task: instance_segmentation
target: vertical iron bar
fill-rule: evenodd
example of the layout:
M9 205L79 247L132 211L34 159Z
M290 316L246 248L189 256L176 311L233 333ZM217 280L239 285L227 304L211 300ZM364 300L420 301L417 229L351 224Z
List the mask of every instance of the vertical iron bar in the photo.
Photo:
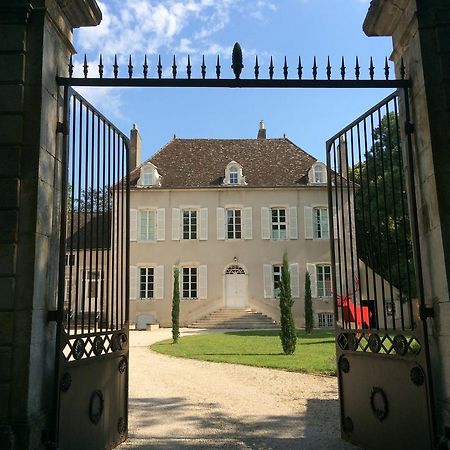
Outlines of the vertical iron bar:
M396 201L396 188L394 178L393 149L391 145L389 145L389 156L392 190L392 196L394 221L395 244L397 260L397 273L399 282L398 289L399 289L400 303L402 306L403 288L401 280L402 279L400 263L401 254L399 244L398 221L398 215ZM387 127L387 138L389 143L392 143L393 134L391 131L391 126L389 105L389 101L386 105ZM404 330L403 306L400 307L402 330ZM393 317L394 329L396 328L395 323L395 301L393 304ZM397 152L399 151L400 141L397 139ZM401 191L400 196L404 195ZM396 98L394 98L394 103L396 102ZM400 175L403 173L399 170Z
M120 237L121 259L121 325L121 329L123 328L124 320L124 300L125 302L124 293L124 287L125 289L124 280L125 272L126 268L124 266L124 250L123 246L124 244L123 240L124 236L124 217L126 213L125 211L126 205L124 200L125 166L125 148L124 139L125 138L121 137L122 145L122 158L121 173L120 177L121 181L121 191L122 203L121 222Z
M125 234L126 238L125 247L126 245L125 268L126 271L125 276L125 318L127 329L129 325L129 293L130 289L129 280L130 254L130 172L129 149L129 144L126 140L126 157L125 161L126 169L126 209L125 207L126 215L126 232Z
M401 200L400 202L402 219L404 224L403 229L403 238L407 272L407 276L408 286L407 285L409 302L411 302L412 295L411 288L411 282L408 261L408 242L406 228L408 224L409 227L409 216L407 222L406 217L407 219L404 197L404 192L403 177L404 177L401 139L398 118L398 113L397 97L394 100L395 127L398 145L398 161L400 173L400 194ZM404 313L404 308L402 298L400 298L402 325L402 330L405 330ZM412 323L414 317L410 316L410 322L411 320L410 328L413 328Z
M94 323L95 331L96 333L98 326L98 322L100 319L100 315L97 316L98 310L99 290L101 279L99 268L99 221L101 216L99 207L100 185L100 121L100 116L97 116L97 161L96 168L97 166L96 199L96 235L95 256L96 260L95 267L96 277L95 306L94 305L95 313L95 319Z
M94 189L94 173L95 151L95 113L92 109L92 120L91 143L91 179L90 184L86 183L91 193L90 196L90 226L89 235L90 239L89 252L89 276L88 293L89 297L88 304L89 311L88 312L88 332L91 332L92 300L92 290L93 282L92 278L93 272L93 232L94 210L94 198L95 194ZM85 251L87 250L85 247ZM87 209L86 212L87 215Z
M390 250L391 243L389 227L388 220L387 208L386 187L386 178L384 161L383 138L382 120L381 113L381 106L378 111L378 117L380 133L380 149L381 163L383 190L383 202L385 213L384 222L385 220L385 227L387 250L388 257L387 260L387 264L389 280L389 284L391 299L391 304L394 305L394 297L392 281L391 260L391 248ZM393 328L395 331L395 318L393 314ZM389 148L391 144L389 140L386 144ZM383 285L386 278L383 272ZM389 121L389 117L386 115L387 121ZM387 312L385 312L386 316L387 321ZM386 328L388 328L387 325L386 321Z
M119 258L120 254L119 251L120 219L121 210L122 206L120 200L120 177L119 179L120 173L120 135L115 131L117 138L117 148L115 149L117 153L117 176L115 180L114 186L115 196L117 200L116 221L115 229L116 237L116 262L115 266L116 272L116 307L115 311L116 325L116 330L119 329L119 282L120 280L119 275L120 269L119 262Z
M102 125L102 182L101 184L102 188L102 227L101 244L102 242L101 251L101 269L102 277L101 275L100 298L100 330L103 331L104 318L105 296L105 259L104 255L105 245L106 240L105 237L105 228L107 213L105 207L105 198L107 190L105 187L106 167L106 157L105 153L106 145L105 138L106 140L106 124L103 120Z
M114 128L112 131L112 136L113 140L112 145L112 184L109 188L112 190L111 233L111 329L114 330L114 305L116 293L115 284L115 270L117 270L115 258L116 254L115 249L115 217L116 211L115 188L115 172L116 168L115 163L115 155L116 149L115 144L116 134Z
M368 327L371 328L370 318L370 289L369 276L368 269L369 267L367 259L367 250L366 227L365 207L364 196L364 184L362 172L362 162L361 143L361 139L360 122L357 125L357 139L358 145L359 167L359 184L361 195L362 225L362 230L364 234L363 239L364 251L365 259L364 264L365 268L366 290L366 298L368 311L369 321ZM366 162L366 168L367 166L367 160Z
M112 125L108 124L108 148L107 157L108 165L107 163L108 173L107 194L108 198L107 205L108 210L107 219L107 235L108 239L106 275L107 276L106 287L106 309L105 314L107 323L106 326L107 330L112 329L112 325L110 321L110 304L111 300L110 293L111 274L110 273L112 269L111 259L112 241L112 234L111 230L112 226L111 213L112 206L111 197L111 126Z
M370 254L375 256L373 240L372 217L371 207L370 186L370 182L369 171L370 167L369 162L368 151L367 122L367 117L364 120L364 150L366 169L367 195L368 200L369 224L369 228ZM379 329L379 324L378 303L377 296L378 298L376 283L376 277L374 267L374 261L372 261L372 267L370 268L372 272L372 277L374 296L375 327L377 329ZM367 258L366 264L369 265L369 258ZM370 299L368 299L368 305L370 305Z
M370 114L371 133L371 137L373 156L374 176L374 180L376 207L376 217L378 240L378 253L380 259L381 252L381 235L380 212L379 204L378 181L378 176L377 172L376 163L377 156L375 139L374 134L374 122L373 113ZM383 309L384 329L388 328L387 327L386 304L384 281L384 269L380 275L382 279L381 282L381 288ZM380 260L379 258L378 265L380 268Z

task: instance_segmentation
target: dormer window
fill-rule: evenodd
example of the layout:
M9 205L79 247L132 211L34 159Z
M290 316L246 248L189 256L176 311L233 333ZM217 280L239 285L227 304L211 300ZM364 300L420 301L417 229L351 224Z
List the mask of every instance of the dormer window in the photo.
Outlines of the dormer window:
M309 179L310 183L323 184L327 182L326 166L322 163L321 162L317 162L310 168Z
M148 162L148 163L142 166L141 169L140 177L138 181L137 185L143 187L161 186L160 180L160 176L156 168L152 163Z
M238 168L234 166L231 166L229 172L229 184L234 185L238 184Z
M245 178L243 174L242 166L235 161L231 161L227 166L225 170L225 174L223 184L229 186L246 185Z

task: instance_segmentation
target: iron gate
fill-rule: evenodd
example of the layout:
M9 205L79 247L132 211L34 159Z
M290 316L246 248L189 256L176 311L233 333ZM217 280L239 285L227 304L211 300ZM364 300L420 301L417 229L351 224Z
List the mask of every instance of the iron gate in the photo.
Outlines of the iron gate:
M433 445L432 399L426 319L428 314L424 302L414 190L414 179L410 134L413 130L408 117L408 110L404 111L405 121L400 122L398 93L391 95L327 141L328 183L331 233L332 271L336 326L336 342L341 413L342 437L367 449L393 448L428 449Z
M71 87L65 87L65 121L59 127L64 136L63 153L62 219L58 308L57 314L56 405L55 445L60 449L110 449L127 438L128 382L128 307L129 221L128 138Z

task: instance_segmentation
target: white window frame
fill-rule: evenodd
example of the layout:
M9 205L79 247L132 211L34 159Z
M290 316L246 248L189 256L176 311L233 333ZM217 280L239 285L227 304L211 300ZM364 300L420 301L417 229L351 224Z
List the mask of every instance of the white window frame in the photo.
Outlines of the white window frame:
M72 254L68 253L65 256L65 266L68 267L72 266L72 267L76 265L76 254Z
M329 220L328 209L329 208L325 207L318 206L313 208L312 214L313 228L313 239L321 239L325 240L329 239Z
M242 166L235 161L231 161L225 168L225 175L223 181L223 185L228 186L233 186L246 185L245 178L243 174Z
M322 185L327 183L327 171L326 167L322 162L318 161L312 165L310 172L310 182L314 184L322 184Z
M329 264L316 264L316 281L317 297L328 298L332 296L331 265ZM329 269L329 289L327 292L327 285L325 275L325 268Z
M281 282L282 270L282 264L273 264L272 267L272 275L273 291L273 295L274 299L279 299L280 293L280 287L277 287L277 282L279 283Z
M89 268L87 269L81 269L81 276L82 280L81 291L82 296L84 292L84 297L86 301L91 300L91 306L96 307L92 303L97 297L97 309L99 310L100 306L100 302L101 286L103 282L103 274L102 270L92 270ZM92 281L96 282L96 293L91 297L91 289ZM97 274L96 278L92 278L92 274ZM86 312L89 307L87 303L86 308Z
M330 312L321 312L317 314L318 320L318 328L330 328L334 327L334 313Z
M243 212L241 208L228 208L225 210L226 222L226 231L225 235L227 240L241 240L243 235Z
M272 240L284 240L288 239L288 209L285 207L270 207L270 235ZM280 211L284 211L284 223L281 219ZM282 228L284 225L284 237L281 236ZM274 211L277 211L276 220L274 220ZM278 237L276 235L278 231Z
M181 276L180 275L181 288L181 298L184 300L197 300L199 297L199 270L197 266L184 266L180 268ZM188 283L187 289L185 289L185 270L187 273L188 278L187 285ZM195 270L195 282L193 282L192 278L194 274ZM194 286L191 285L194 284Z
M155 277L156 276L155 271L155 267L145 267L141 266L137 269L139 269L139 298L145 300L155 299L156 282ZM150 275L148 271L152 271L152 281L149 280ZM143 271L147 272L144 274L145 280L144 282L142 281ZM143 282L145 286L143 290L142 289ZM148 295L151 291L152 295ZM151 285L151 288L148 286ZM143 293L144 291L144 295L142 295Z
M238 185L239 183L239 168L235 166L231 166L229 169L229 174L228 183L231 185Z
M197 209L189 208L183 208L181 211L181 240L197 240L199 233L199 212ZM185 237L185 226L187 226L188 237ZM184 213L188 213L187 221L185 221L186 218ZM195 213L195 220L193 223L193 216ZM193 232L195 237L192 237Z
M140 209L138 216L138 240L142 242L152 242L156 241L157 227L156 220L157 222L157 215L155 209ZM146 225L147 229L143 235L143 225L142 223L143 219L143 215L147 215L147 221ZM153 217L153 231L151 234L149 225L150 221L149 218L152 213Z

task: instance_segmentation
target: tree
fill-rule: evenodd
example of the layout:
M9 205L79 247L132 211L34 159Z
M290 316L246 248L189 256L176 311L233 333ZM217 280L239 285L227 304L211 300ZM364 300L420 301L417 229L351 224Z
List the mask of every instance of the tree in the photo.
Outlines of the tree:
M292 312L293 301L291 292L289 267L287 254L285 253L283 257L283 265L281 271L281 280L279 284L280 292L280 296L279 300L280 304L280 316L281 328L280 337L284 354L292 354L295 352L297 335L294 322Z
M179 280L179 276L180 272L178 267L174 267L174 283L173 288L172 311L172 333L173 343L177 343L179 339L180 334L179 329L179 321L180 299Z
M80 198L74 198L73 202L74 204L74 211L81 212L92 213L96 213L105 212L111 209L112 204L113 200L113 195L112 191L109 191L108 186L104 188L96 189L93 188L83 189L82 188Z
M311 284L310 275L308 270L305 275L305 329L306 333L312 333L314 324L313 321L312 296L311 291Z
M394 112L383 116L379 127L375 128L370 142L371 146L364 161L349 170L349 181L355 183L355 209L356 243L359 256L365 263L386 280L407 295L415 296L416 292L412 246L406 191L406 186L403 169L398 120Z

